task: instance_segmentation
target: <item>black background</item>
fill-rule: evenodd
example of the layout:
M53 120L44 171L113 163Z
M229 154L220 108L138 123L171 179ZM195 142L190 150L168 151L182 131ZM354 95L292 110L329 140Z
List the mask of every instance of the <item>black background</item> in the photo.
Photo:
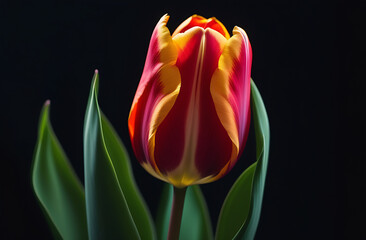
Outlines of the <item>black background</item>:
M31 189L30 173L33 150L36 142L38 118L42 105L46 99L51 99L51 120L56 133L79 177L83 180L83 161L82 142L83 120L92 76L95 69L99 69L100 75L99 99L101 107L119 133L129 151L136 180L154 216L159 199L162 183L152 177L140 167L133 155L128 135L127 120L129 111L142 71L150 37L156 23L163 14L169 13L171 17L168 26L171 32L184 20L195 13L208 17L215 16L225 24L229 31L236 25L243 27L249 36L253 50L252 76L260 90L268 112L271 129L271 147L263 208L256 239L366 239L363 229L365 225L365 122L365 39L362 35L365 30L365 2L275 1L242 1L238 3L227 1L205 3L172 2L168 4L160 4L155 1L149 4L111 0L107 1L52 1L20 3L0 1L1 148L1 179L0 212L2 221L0 239L48 239L52 236ZM232 172L219 181L202 186L210 210L212 221L215 226L223 200L233 182L246 167L254 161L254 136L251 128L247 146L239 162Z

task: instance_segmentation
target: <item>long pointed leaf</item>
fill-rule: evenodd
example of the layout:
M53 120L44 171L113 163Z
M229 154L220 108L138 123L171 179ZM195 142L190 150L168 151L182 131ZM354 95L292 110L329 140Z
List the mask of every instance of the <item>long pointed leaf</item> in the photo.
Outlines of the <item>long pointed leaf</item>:
M256 149L257 161L246 170L243 173L233 185L222 207L218 223L216 235L216 240L227 239L253 240L255 235L259 221L263 198L265 181L268 163L269 147L269 139L270 135L268 118L264 104L259 92L253 80L251 82L251 100L257 148ZM230 216L235 216L230 220L229 222Z
M270 133L269 122L267 114L264 103L258 90L253 80L251 82L253 114L255 131L257 148L256 155L257 153L257 165L253 181L252 195L251 206L251 210L249 213L248 219L243 227L237 235L237 239L249 240L254 239L257 228L259 222L263 199L266 175L267 171L269 151L270 139Z
M33 162L32 177L32 183L34 191L51 226L56 238L71 239L88 239L88 234L87 230L85 204L84 191L80 182L69 163L65 154L53 131L49 118L49 101L47 101L44 106L41 113L39 127L39 133Z
M98 80L99 82L97 71L94 75L86 112L84 127L84 156L85 178L85 190L88 228L90 239L141 239L128 207L126 199L123 193L117 177L117 174L107 150L102 128L101 113L99 109L97 100Z
M180 240L202 240L213 239L212 229L208 211L204 198L199 186L196 185L188 187L186 194L183 212L182 219L180 234ZM158 239L163 240L167 239L168 232L169 228L169 223L172 204L173 196L173 187L167 183L164 187L162 196L158 212L157 225Z
M102 113L101 118L103 134L108 152L115 170L121 188L127 202L128 206L141 238L147 240L152 239L156 239L156 235L155 230L151 216L149 211L141 195L135 182L130 164L130 160L127 151L124 146L111 124L106 117Z

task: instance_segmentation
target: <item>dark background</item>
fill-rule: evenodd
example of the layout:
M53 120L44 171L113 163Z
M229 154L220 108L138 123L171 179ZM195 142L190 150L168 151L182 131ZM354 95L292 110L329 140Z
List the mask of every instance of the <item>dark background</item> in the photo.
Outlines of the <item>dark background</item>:
M118 132L129 151L136 180L154 216L159 199L162 183L152 177L140 167L132 153L127 126L128 113L141 75L151 34L155 25L164 13L169 13L171 17L168 26L171 32L184 20L195 13L208 17L215 16L225 24L229 31L236 25L243 27L249 36L253 50L252 76L260 90L267 109L271 128L271 147L263 208L256 239L366 239L365 230L365 152L365 39L362 35L365 29L366 2L358 1L353 2L337 1L328 2L310 1L243 1L235 3L225 0L220 3L192 4L183 1L167 4L124 3L123 1L111 0L107 1L52 1L20 3L0 1L0 20L1 144L2 148L0 174L1 185L0 202L1 227L0 239L49 239L51 235L46 222L31 189L30 176L32 156L37 136L38 116L45 99L51 99L51 120L56 133L79 177L83 180L83 162L82 141L83 121L89 90L94 69L100 69L100 88L99 99L101 107ZM241 159L232 172L219 181L202 186L210 210L212 221L215 226L222 203L233 182L246 167L254 161L254 137L252 128L247 146Z

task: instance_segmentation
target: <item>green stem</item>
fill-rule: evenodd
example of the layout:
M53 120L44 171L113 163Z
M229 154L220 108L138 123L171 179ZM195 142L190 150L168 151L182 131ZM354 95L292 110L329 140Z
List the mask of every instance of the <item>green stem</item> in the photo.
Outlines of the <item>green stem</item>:
M179 236L181 224L185 197L186 191L187 188L178 188L174 187L173 203L172 205L170 221L169 227L168 240L179 240Z

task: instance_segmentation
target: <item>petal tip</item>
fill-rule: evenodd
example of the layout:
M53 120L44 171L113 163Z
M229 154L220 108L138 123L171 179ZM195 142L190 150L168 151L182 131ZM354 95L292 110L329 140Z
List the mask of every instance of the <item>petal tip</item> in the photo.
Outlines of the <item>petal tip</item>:
M167 13L163 15L160 20L159 23L161 23L165 25L166 25L170 17L168 13Z
M204 19L206 20L206 18L198 14L194 14L189 18L191 19L195 18Z
M245 37L248 38L247 34L244 29L238 26L234 26L232 33L233 31L233 35L237 34L241 34Z

